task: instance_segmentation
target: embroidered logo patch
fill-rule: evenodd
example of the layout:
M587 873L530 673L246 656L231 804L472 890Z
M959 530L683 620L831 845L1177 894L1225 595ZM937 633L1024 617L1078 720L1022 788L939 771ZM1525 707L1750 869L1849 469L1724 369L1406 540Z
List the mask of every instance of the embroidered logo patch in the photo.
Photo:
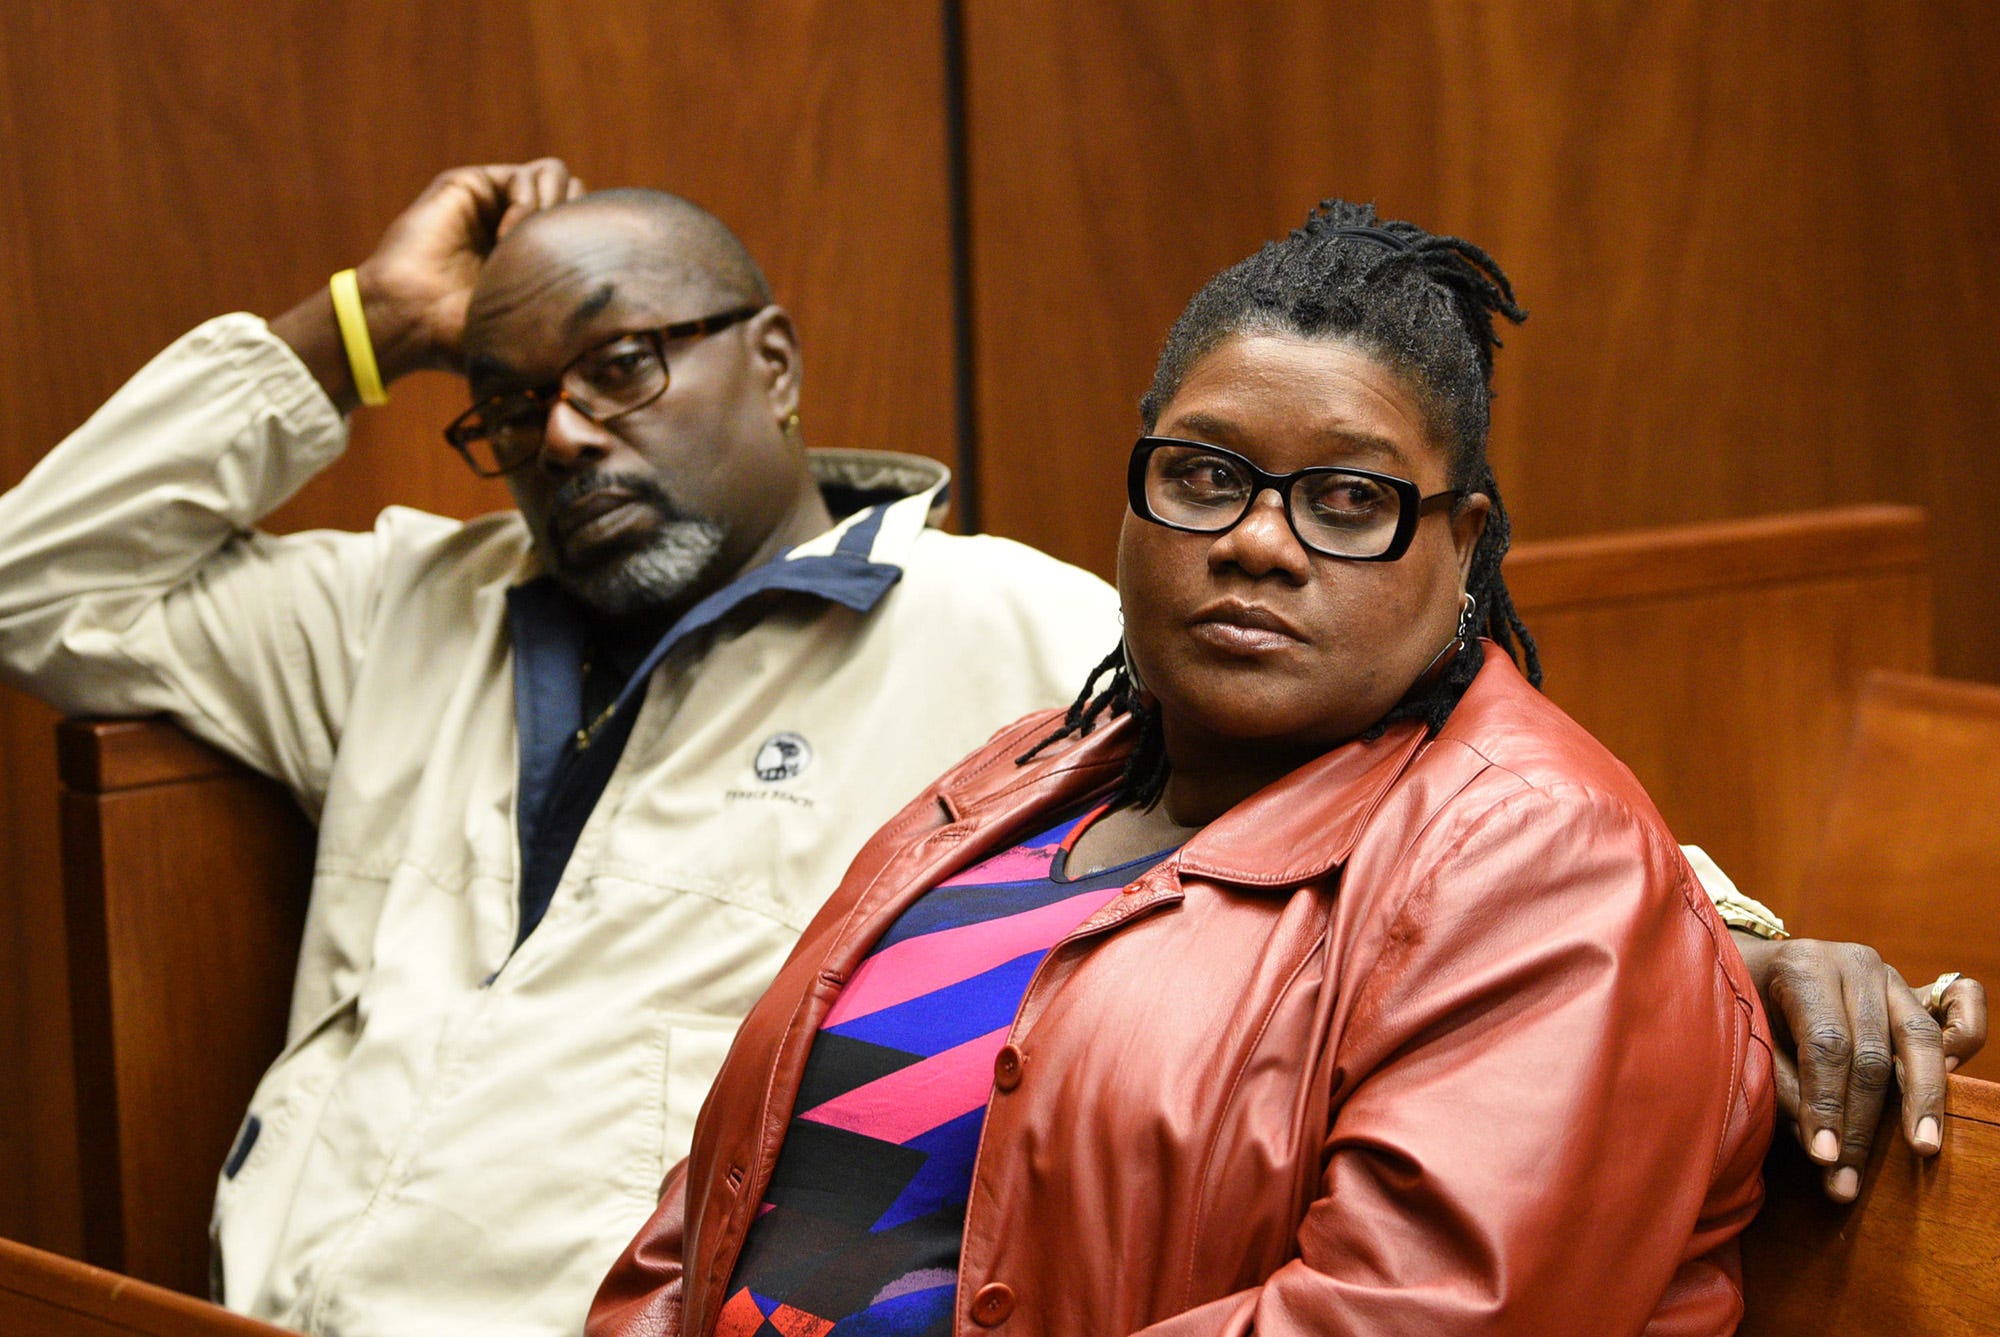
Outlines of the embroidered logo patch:
M768 739L757 752L753 764L757 777L764 782L776 782L796 778L812 761L812 750L804 738L793 732L782 732Z

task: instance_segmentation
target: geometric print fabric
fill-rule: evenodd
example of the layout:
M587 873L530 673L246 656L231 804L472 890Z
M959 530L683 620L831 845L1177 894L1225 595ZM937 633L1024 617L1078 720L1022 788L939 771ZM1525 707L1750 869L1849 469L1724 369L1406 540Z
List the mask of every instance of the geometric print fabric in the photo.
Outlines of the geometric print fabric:
M1070 881L1062 876L1068 848L1102 809L1072 818L943 882L906 909L856 970L816 1035L774 1175L740 1256L715 1331L721 1337L939 1337L951 1333L966 1200L993 1079L993 1068L1035 970L1049 950L1171 850Z

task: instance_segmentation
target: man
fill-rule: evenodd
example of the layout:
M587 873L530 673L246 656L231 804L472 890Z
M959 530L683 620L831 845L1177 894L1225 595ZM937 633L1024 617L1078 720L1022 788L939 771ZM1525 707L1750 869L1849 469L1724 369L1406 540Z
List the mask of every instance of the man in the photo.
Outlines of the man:
M229 1305L313 1332L573 1332L605 1267L649 1213L736 1026L862 841L947 765L1022 712L1067 701L1115 635L1115 599L1096 579L1005 540L949 537L926 527L945 482L941 467L908 456L803 450L798 336L747 253L717 220L672 196L614 191L587 198L559 162L447 171L397 220L359 270L345 323L324 294L269 323L238 315L207 323L164 352L0 504L0 657L8 677L75 713L161 712L288 785L321 828L287 1049L260 1084L217 1187L217 1290ZM464 370L475 403L448 434L475 469L505 474L520 511L465 524L391 508L368 534L258 535L255 523L340 453L346 410L419 366ZM1815 1014L1841 1035L1910 994L1851 964L1797 975L1831 1000ZM1936 1026L1912 1070L1939 1069Z
M447 173L393 227L358 279L382 375L464 361L479 405L453 435L482 467L528 462L506 474L521 511L464 525L391 509L369 534L256 536L254 522L337 456L356 389L329 298L315 298L271 324L234 316L203 326L160 357L4 503L4 637L10 673L74 712L162 711L290 786L321 828L288 1049L260 1085L218 1188L219 1282L229 1305L323 1332L574 1329L606 1264L648 1212L735 1028L861 840L1006 717L1066 699L1104 650L1116 603L1101 581L1015 544L927 530L945 471L916 458L854 452L807 458L796 421L801 361L792 324L734 238L707 214L667 197L613 193L542 213L581 192L558 164Z

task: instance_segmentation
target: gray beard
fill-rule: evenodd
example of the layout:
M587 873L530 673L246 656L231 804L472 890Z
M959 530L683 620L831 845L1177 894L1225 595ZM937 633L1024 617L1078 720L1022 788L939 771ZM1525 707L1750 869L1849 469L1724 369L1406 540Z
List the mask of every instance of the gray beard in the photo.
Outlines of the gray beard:
M708 519L671 520L646 548L580 572L558 568L554 573L562 584L597 613L610 618L625 618L652 613L675 605L704 577L720 554L725 538L724 527Z

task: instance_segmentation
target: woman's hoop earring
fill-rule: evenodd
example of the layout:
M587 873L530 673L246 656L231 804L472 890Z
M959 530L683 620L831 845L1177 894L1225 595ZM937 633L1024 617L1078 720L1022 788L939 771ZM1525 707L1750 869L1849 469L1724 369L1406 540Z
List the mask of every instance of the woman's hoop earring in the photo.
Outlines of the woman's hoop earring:
M1468 646L1476 624L1477 600L1467 592L1461 591L1462 609L1454 635L1434 656L1416 680L1422 684L1430 679Z

